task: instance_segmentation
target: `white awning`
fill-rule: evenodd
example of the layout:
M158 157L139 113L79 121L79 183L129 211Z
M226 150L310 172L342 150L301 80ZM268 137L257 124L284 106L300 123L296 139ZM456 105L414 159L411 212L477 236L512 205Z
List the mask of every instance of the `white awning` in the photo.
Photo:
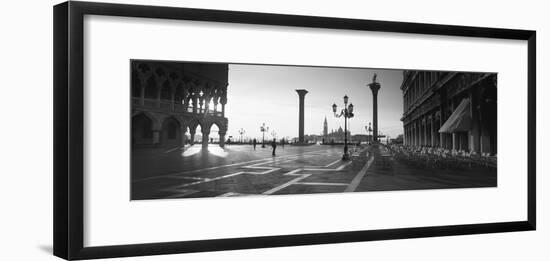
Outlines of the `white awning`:
M443 124L439 130L439 133L452 133L465 131L469 131L471 127L470 106L470 102L468 98L461 100L461 102L444 124Z

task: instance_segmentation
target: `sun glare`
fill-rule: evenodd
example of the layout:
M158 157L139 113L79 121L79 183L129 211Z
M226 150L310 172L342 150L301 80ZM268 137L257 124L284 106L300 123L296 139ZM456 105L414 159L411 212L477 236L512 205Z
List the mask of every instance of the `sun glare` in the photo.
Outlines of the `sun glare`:
M215 156L224 158L229 154L226 150L222 148L217 145L211 144L207 149L207 153ZM203 149L200 145L200 144L191 147L187 149L182 153L182 157L189 157L194 155L203 151Z

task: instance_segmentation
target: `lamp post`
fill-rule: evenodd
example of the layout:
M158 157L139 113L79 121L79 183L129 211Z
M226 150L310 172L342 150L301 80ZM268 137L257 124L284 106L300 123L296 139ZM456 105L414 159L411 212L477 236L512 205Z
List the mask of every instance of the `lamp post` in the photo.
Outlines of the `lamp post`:
M262 148L265 148L265 131L266 133L269 129L269 127L266 127L264 122L261 127L260 125L260 130L262 133Z
M242 128L241 127L238 131L238 132L240 135L240 141L242 145L243 142L243 135L245 132L246 131Z
M365 126L365 128L368 134L369 140L369 144L372 139L372 138L370 135L371 131L372 133L371 123L370 121L368 126Z
M337 112L337 105L334 103L332 106L334 114L336 118L344 117L345 124L344 133L344 153L342 157L343 160L349 160L350 156L348 152L347 137L347 119L349 118L353 118L354 114L353 113L353 105L351 102L348 106L348 96L346 95L343 97L344 101L344 107L341 111L339 115Z

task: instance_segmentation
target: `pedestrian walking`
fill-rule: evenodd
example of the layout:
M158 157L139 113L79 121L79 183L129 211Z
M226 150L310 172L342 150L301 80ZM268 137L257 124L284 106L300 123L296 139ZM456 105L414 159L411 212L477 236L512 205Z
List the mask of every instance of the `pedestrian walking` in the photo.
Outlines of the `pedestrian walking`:
M281 142L282 147L284 150L285 141L284 137L283 139L282 137Z
M275 156L276 155L275 152L277 145L276 139L274 138L271 144L272 148L272 156Z
M256 149L257 141L255 137L253 140L253 147L255 151Z

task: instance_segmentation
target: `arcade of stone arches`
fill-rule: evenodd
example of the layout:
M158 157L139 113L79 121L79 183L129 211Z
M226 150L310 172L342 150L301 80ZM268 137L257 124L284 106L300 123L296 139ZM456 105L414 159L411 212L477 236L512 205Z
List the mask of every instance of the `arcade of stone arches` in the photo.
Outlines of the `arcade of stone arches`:
M438 105L430 109L421 112L415 117L408 118L405 123L404 144L411 146L434 147L452 150L460 150L472 152L479 154L495 155L497 151L497 98L496 75L490 75L489 77L477 76L482 79L473 84L467 81L462 82L463 87L460 91L456 91L451 95L445 85L437 91L438 94L430 97L437 100ZM468 78L462 75L462 79Z
M207 64L179 63L175 64L143 61L132 61L132 117L131 124L132 144L145 147L152 146L170 146L192 144L196 143L195 134L200 135L202 146L206 147L210 143L217 141L221 147L224 147L228 121L225 117L225 106L227 102L227 64ZM211 133L217 129L217 136L212 138Z
M197 120L189 117L173 115L168 115L151 112L136 112L132 117L132 143L136 145L175 146L189 144L193 145L196 141L197 130L200 129L201 139L201 143L204 148L215 139L210 135L213 129L217 129L218 134L217 141L222 148L225 144L226 124L218 119L211 119L205 118Z

